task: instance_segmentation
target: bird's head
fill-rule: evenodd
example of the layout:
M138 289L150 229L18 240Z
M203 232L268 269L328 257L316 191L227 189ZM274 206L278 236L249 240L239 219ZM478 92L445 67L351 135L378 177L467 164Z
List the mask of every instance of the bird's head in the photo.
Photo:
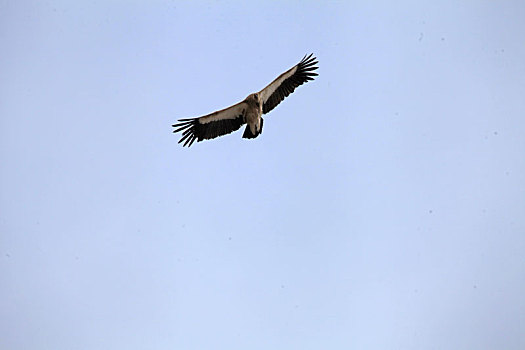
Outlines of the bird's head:
M259 95L256 93L254 93L253 96L254 102L255 100L255 104L258 108L260 105Z

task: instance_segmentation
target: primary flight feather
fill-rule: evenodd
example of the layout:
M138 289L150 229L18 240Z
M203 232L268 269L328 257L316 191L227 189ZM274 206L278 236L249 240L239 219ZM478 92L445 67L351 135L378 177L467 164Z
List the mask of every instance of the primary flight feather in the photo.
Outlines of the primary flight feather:
M243 137L248 139L255 138L262 133L263 123L262 114L266 114L276 107L279 103L299 86L311 80L319 74L313 72L318 69L316 57L311 54L306 56L296 65L283 73L267 86L260 91L249 95L245 100L232 106L201 117L194 118L180 119L172 126L175 128L174 133L182 132L182 136L178 143L184 142L183 146L191 146L196 139L198 142L208 139L212 139L230 133L239 129L242 125L247 124Z

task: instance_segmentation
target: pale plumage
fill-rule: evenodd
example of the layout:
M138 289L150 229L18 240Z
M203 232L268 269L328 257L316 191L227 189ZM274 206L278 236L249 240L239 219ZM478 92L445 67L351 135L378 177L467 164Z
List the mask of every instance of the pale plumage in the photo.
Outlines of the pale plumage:
M282 74L271 83L259 92L251 94L243 101L227 108L212 113L198 118L179 119L177 123L172 126L175 128L174 133L182 131L182 136L178 143L183 143L183 146L191 146L196 139L198 142L207 139L212 139L230 133L239 129L242 125L247 124L242 138L254 138L262 133L263 123L262 114L266 114L276 107L279 103L299 86L315 78L318 74L314 72L318 68L316 58L311 54L304 57L299 63Z

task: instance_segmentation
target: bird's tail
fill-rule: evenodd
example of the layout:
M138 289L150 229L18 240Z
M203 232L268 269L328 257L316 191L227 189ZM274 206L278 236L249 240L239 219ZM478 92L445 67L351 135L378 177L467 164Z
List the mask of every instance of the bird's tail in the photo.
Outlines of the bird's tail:
M254 134L252 132L249 125L247 125L243 134L243 138L251 139L255 138L262 133L263 125L263 118L261 118L260 123L260 127L259 131Z

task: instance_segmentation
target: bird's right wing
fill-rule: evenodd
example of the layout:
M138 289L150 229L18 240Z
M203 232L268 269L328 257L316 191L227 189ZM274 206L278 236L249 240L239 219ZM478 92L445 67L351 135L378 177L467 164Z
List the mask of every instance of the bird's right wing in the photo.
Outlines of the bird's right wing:
M175 128L174 133L182 131L182 136L178 143L184 142L183 146L191 146L196 139L199 142L206 139L212 139L230 133L239 129L242 125L246 123L245 118L245 112L247 108L247 104L244 101L237 104L201 117L195 118L179 119L177 124L171 125Z
M263 113L266 114L276 107L279 103L299 86L315 78L318 74L313 72L319 68L316 66L318 62L316 58L313 54L306 56L306 54L299 63L282 74L271 83L259 92L261 98L263 103Z

